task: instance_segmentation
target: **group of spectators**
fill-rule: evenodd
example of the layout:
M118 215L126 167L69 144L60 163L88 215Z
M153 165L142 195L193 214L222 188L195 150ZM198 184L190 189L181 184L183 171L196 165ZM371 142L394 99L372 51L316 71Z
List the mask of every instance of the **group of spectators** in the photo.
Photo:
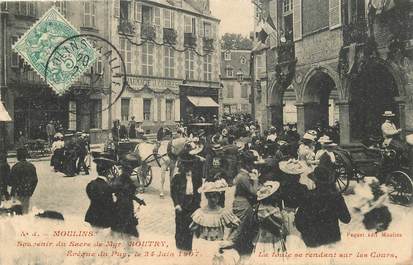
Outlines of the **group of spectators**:
M7 161L7 156L4 152L0 154L0 201L1 205L6 204L12 204L16 206L8 207L18 214L27 214L30 207L30 200L37 186L38 179L36 169L34 165L27 161L28 153L27 149L23 147L17 149L17 160L19 161L10 168L10 166Z
M60 172L64 173L69 176L79 175L82 169L87 176L89 173L89 169L90 165L87 165L85 159L90 152L89 135L81 132L76 132L72 138L65 141L63 134L57 132L54 137L51 149L52 153L50 164L56 172Z
M339 222L349 223L351 217L343 198L335 185L335 158L333 150L339 148L332 138L338 139L333 135L337 129L317 127L306 132L302 137L298 134L296 124L288 124L282 128L271 127L263 131L258 124L247 115L225 115L222 121L212 128L212 134L207 134L205 129L179 132L180 138L186 137L188 145L176 157L178 170L171 180L171 195L175 207L176 237L176 245L179 249L191 251L193 237L211 241L224 239L223 234L224 228L229 230L223 249L235 248L241 256L249 256L256 250L258 243L272 242L272 252L286 251L285 246L287 235L297 235L307 247L315 247L341 241ZM235 186L235 197L231 206L225 204L225 190L230 186ZM201 207L202 192L207 200L206 207ZM228 208L233 210L229 213L223 210ZM205 220L215 220L214 224Z

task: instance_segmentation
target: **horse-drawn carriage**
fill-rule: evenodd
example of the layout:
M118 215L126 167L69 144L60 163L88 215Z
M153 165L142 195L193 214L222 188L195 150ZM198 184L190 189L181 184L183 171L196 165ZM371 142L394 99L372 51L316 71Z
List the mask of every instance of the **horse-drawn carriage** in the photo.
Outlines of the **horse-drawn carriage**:
M137 187L142 191L152 183L153 176L152 165L161 166L162 161L166 154L166 143L157 143L149 141L144 141L141 139L132 139L120 141L116 144L112 141L108 141L105 145L103 152L92 152L92 155L97 166L97 171L99 175L107 176L110 179L120 176L122 168L121 161L127 153L135 153L139 155L140 159L137 166L133 170L131 177Z
M360 151L357 152L358 156L354 158L346 151L339 149L334 152L336 156L336 185L340 192L344 192L349 185L350 180L360 181L366 176L375 176L380 182L388 187L389 191L389 197L392 202L403 205L408 205L412 203L413 199L413 191L412 170L413 164L411 150L409 150L408 145L396 139L388 146L369 147L362 146Z

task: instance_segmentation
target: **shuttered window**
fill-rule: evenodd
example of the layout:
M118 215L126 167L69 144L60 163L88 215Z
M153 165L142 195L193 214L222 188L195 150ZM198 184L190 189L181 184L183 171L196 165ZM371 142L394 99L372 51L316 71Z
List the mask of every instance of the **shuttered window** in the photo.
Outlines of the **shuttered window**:
M302 0L302 34L304 35L309 34L322 29L329 27L329 0Z
M301 20L302 16L301 2L302 0L293 0L293 33L294 41L299 40L302 38L302 24Z
M341 0L329 0L329 28L332 29L336 28L340 26L341 26Z

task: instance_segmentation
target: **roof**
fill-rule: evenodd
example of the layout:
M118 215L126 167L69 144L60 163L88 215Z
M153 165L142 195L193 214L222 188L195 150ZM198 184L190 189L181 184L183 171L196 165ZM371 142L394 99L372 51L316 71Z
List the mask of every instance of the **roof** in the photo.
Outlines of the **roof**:
M214 101L211 97L205 97L191 96L187 96L188 100L195 106L198 107L219 107L219 104Z
M196 4L197 1L191 0L180 0L182 1L174 0L142 0L143 3L148 3L157 4L163 6L170 7L170 8L188 12L191 13L201 15L217 21L221 21L220 20L212 16L210 10L201 10Z
M244 78L249 77L250 75L250 61L251 51L249 50L226 50L221 52L221 75L223 78L227 78L226 75L226 69L228 68L232 68L234 72L233 77L234 78L236 78L236 73L241 70L243 74ZM225 58L225 53L227 53L228 52L232 53L231 54L231 60L226 61ZM241 63L242 58L245 58L245 63Z

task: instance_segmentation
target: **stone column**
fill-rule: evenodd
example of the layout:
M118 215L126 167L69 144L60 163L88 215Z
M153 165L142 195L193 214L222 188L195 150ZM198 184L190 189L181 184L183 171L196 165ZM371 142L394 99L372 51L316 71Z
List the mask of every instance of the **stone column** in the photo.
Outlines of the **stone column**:
M304 104L302 103L296 103L297 111L297 130L300 135L303 135L305 131L305 117Z
M340 134L340 145L343 145L350 144L350 120L349 103L346 101L343 101L335 103L339 106L339 114Z

